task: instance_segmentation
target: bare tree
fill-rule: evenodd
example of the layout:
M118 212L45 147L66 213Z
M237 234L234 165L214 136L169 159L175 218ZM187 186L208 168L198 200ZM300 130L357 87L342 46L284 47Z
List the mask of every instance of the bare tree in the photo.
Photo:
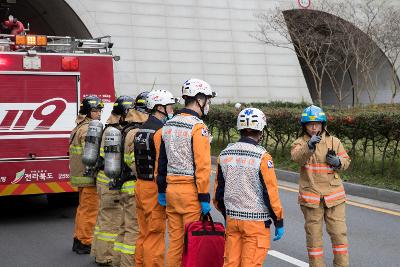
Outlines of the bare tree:
M368 95L370 103L374 104L378 90L378 74L388 58L391 64L397 66L391 62L397 60L399 53L391 55L389 51L393 51L394 43L399 41L400 36L395 32L399 32L400 15L396 8L391 5L389 1L383 0L376 0L356 1L346 0L330 6L330 12L335 15L339 16L353 25L361 31L354 30L349 32L348 38L354 40L353 45L353 55L355 59L354 69L355 81L355 100L358 105L361 94L365 92ZM397 87L392 87L392 91L396 94L398 85L396 70L394 70L395 74L393 78L396 80L393 84ZM391 44L384 44L389 42Z
M318 102L322 107L322 90L323 80L327 72L327 68L333 60L331 56L334 42L334 30L331 26L325 22L327 18L319 16L317 20L314 12L310 10L306 12L288 15L277 8L274 13L258 14L260 31L253 36L257 39L268 45L286 48L295 52L299 58L307 67L311 74L312 81L317 95Z
M341 34L337 34L337 38L335 38L335 49L333 52L334 54L332 64L328 67L327 74L329 78L333 91L335 94L339 108L341 108L343 103L346 98L348 98L354 89L354 82L350 73L350 72L355 60L353 53L354 42L353 38L346 38L342 35L347 35L348 29L347 25L344 23L339 23L340 28L337 30L340 30ZM350 88L346 88L346 81L349 77L351 86Z
M314 10L292 10L284 11L278 8L256 16L259 21L259 31L252 36L268 45L286 48L295 52L301 62L309 71L318 103L322 105L323 84L324 80L328 79L337 98L339 105L353 92L353 104L358 104L362 95L367 95L370 103L374 103L378 92L378 72L386 62L385 54L393 67L392 74L392 102L398 93L399 89L399 82L397 77L400 55L400 12L391 6L389 1L375 0L358 1L344 0L342 1L321 1L314 5ZM348 86L347 76L351 81L350 89Z
M370 33L371 38L375 41L382 51L386 56L389 61L392 68L391 73L392 80L391 87L392 94L391 99L392 104L399 91L399 83L397 74L399 69L400 45L400 11L396 8L390 5L386 5L388 6L383 7L377 19L377 23L373 27Z

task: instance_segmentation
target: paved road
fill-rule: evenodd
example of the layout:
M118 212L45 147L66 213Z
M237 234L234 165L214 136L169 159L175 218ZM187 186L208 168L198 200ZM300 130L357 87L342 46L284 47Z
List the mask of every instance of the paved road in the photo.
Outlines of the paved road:
M16 267L23 266L35 267L52 266L58 267L83 266L96 266L88 255L79 256L71 252L73 223L75 206L53 207L49 206L44 196L34 196L36 197L0 198L0 266ZM348 205L347 213L350 244L351 266L361 267L372 266L380 266L391 267L400 266L400 216L393 215ZM265 266L306 266L303 262L307 262L303 224L303 217L296 203L297 194L287 190L281 190L280 194L286 213L286 234L282 241L272 242L273 255L269 255ZM332 255L328 238L325 232L325 253L328 266L332 266ZM298 260L297 265L293 265L282 259L282 255L276 253L282 253ZM215 221L221 220L220 216L214 209L213 213Z

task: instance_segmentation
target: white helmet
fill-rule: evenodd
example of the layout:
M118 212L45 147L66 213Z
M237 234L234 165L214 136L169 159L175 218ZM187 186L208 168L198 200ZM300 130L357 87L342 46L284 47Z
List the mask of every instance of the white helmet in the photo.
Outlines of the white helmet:
M199 79L192 78L188 80L183 83L182 88L182 97L186 96L190 97L194 97L198 94L203 94L209 97L215 97L217 93L213 91L211 87L208 83L204 81Z
M263 130L266 125L266 117L264 113L260 110L256 108L246 108L239 113L237 120L237 130L250 129L258 131L263 131Z
M146 101L147 108L150 110L154 109L155 105L160 105L165 106L170 104L174 104L178 102L178 98L173 97L172 93L166 90L151 90L147 96Z

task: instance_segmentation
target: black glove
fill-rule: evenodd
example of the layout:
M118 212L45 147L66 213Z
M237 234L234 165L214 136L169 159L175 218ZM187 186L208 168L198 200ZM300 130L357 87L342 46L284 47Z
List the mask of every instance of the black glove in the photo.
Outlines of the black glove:
M99 155L97 162L96 161L96 166L95 166L97 170L104 170L104 158L100 156Z
M317 144L321 141L322 137L319 135L313 135L309 141L308 142L308 146L311 151L315 151L316 147L316 143Z
M134 175L132 170L124 163L123 164L121 175L121 180L124 182L132 180L136 180L136 176Z

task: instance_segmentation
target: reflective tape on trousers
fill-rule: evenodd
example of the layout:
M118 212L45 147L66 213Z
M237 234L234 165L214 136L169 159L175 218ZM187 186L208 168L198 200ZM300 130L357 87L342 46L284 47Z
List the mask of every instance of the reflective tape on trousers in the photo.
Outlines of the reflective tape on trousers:
M97 239L100 240L110 242L114 242L117 236L117 234L106 232L98 232L96 236Z
M111 179L106 176L104 172L105 171L99 171L97 175L96 180L99 184L100 183L107 185L111 182Z
M122 192L130 194L134 194L135 191L136 181L129 181L125 182L122 186L121 191Z
M114 251L117 251L125 254L129 254L131 255L135 254L135 252L136 246L129 245L122 243L118 242L114 242L114 248L113 246Z

